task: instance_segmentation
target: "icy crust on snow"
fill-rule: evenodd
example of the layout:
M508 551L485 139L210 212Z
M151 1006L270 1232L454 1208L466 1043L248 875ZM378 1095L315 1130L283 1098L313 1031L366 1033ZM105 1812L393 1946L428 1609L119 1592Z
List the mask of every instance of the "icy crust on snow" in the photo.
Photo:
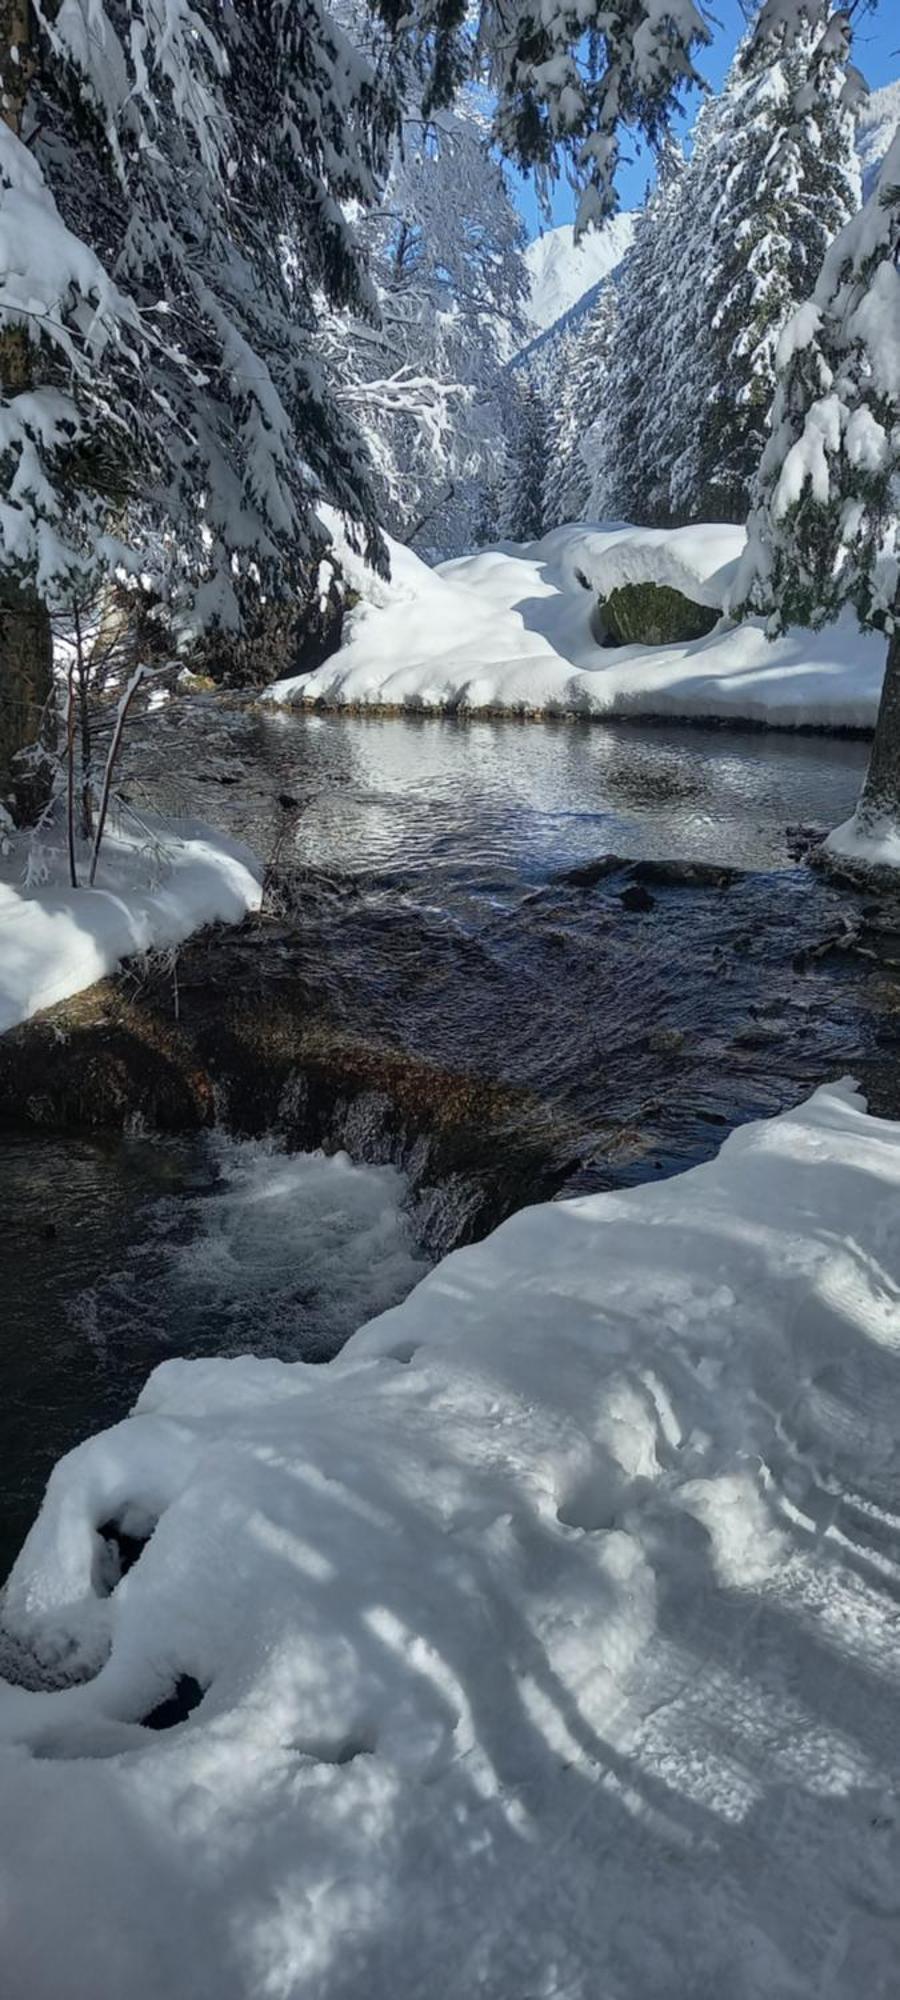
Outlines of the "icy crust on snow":
M58 828L42 848L41 884L30 887L24 879L28 866L27 844L14 839L0 858L0 1033L112 973L124 957L182 942L191 932L213 921L238 921L261 902L261 870L247 847L197 822L180 821L177 828L149 818L143 833L109 832L104 838L95 888L71 889Z
M94 1677L47 1693L11 1683L0 1690L0 1899L4 2000L379 2000L383 1994L626 2000L848 2000L895 1991L900 1882L900 1725L896 1697L900 1542L900 1126L872 1119L849 1083L824 1088L798 1110L732 1135L716 1161L660 1185L536 1207L440 1265L400 1307L369 1323L326 1368L259 1360L169 1362L153 1374L132 1417L63 1460L7 1589L8 1661ZM152 1732L139 1721L187 1675L206 1691L186 1722ZM97 1527L112 1519L149 1541L123 1581Z
M872 728L886 659L883 637L861 633L852 613L819 632L793 630L772 642L761 618L734 625L724 618L707 638L661 647L601 648L591 632L591 617L598 597L621 583L648 579L668 583L715 609L725 604L743 545L743 531L722 524L656 532L620 524L563 526L530 545L503 544L431 569L407 550L391 545L392 579L387 602L382 587L352 614L344 647L313 674L282 680L268 692L272 701L439 712L695 718L747 721L783 727Z

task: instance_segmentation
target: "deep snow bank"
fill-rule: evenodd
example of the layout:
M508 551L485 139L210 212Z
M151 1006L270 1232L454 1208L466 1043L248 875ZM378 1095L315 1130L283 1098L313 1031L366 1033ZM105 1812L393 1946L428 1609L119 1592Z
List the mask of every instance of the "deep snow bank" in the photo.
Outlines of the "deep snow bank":
M0 1032L81 990L113 971L122 958L151 949L179 943L193 931L213 921L237 921L260 904L260 870L249 849L198 823L181 822L177 829L159 821L139 834L108 833L104 840L95 889L71 889L59 829L42 844L38 881L29 886L23 878L29 866L29 837L13 838L0 861ZM30 863L33 871L39 863L32 849ZM86 880L86 858L80 874Z
M884 669L884 640L859 633L852 615L819 633L794 631L770 643L759 619L734 627L724 621L709 637L681 645L603 649L594 641L589 624L596 597L622 583L645 579L668 583L712 608L724 605L743 542L743 531L723 525L667 531L575 525L555 530L534 545L501 545L431 570L407 550L392 548L393 579L386 603L383 586L352 615L344 648L311 676L283 680L269 691L273 701L443 712L716 718L788 727L871 728Z
M848 1084L820 1090L805 1107L731 1136L718 1160L662 1185L535 1208L436 1268L403 1305L368 1325L327 1368L249 1360L168 1363L153 1375L133 1417L64 1460L8 1589L4 1618L17 1643L84 1681L53 1693L0 1689L0 1923L4 2000L382 2000L382 1996L568 2000L807 2000L893 1993L900 1895L900 1727L896 1695L900 1538L900 1126L872 1120ZM182 1675L208 1690L188 1721L157 1734L138 1723ZM153 1538L122 1583L96 1528L111 1518Z

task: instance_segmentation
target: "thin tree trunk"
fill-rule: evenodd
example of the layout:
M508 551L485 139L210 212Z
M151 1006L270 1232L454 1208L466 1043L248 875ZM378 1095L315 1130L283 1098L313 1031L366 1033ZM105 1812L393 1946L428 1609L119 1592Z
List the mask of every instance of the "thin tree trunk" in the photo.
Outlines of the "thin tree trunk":
M75 670L74 663L70 661L68 672L66 726L66 797L68 853L70 885L74 888L78 887L77 874L75 836Z
M102 784L96 832L89 874L89 887L94 886L101 845L104 833L110 797L113 771L120 746L129 707L138 688L146 676L146 669L138 665L119 702Z
M862 831L874 830L879 824L892 823L900 830L900 607L898 607L890 642L870 762L857 813L857 821Z
M73 607L75 632L80 734L81 772L81 832L84 839L91 839L93 834L93 748L89 698L90 688L90 672L83 641L80 608L76 601Z
M46 801L53 776L48 763L39 759L30 768L14 763L18 752L35 741L52 687L52 636L48 611L31 587L22 587L16 574L5 570L0 573L0 793L12 798L19 818L32 818ZM21 138L27 95L35 70L30 0L0 0L0 118L16 136ZM5 401L34 387L33 348L24 327L9 325L0 334L0 397Z

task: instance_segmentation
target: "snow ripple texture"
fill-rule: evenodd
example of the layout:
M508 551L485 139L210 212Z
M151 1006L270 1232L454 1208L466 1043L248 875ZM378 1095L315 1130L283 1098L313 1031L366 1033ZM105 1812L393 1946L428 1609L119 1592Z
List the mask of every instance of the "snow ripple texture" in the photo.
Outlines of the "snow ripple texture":
M896 1994L900 1912L900 1725L897 1696L900 1553L900 1126L874 1120L847 1082L820 1090L803 1108L729 1137L717 1161L663 1184L534 1208L435 1268L404 1303L362 1329L328 1367L249 1359L167 1362L153 1374L132 1417L63 1461L6 1592L5 1623L17 1646L69 1686L0 1690L0 1916L5 2000L383 1999L441 1994L443 2000L770 2000ZM202 1697L185 1720L150 1730L140 1720L188 1684ZM139 1557L121 1578L108 1537L115 1520Z

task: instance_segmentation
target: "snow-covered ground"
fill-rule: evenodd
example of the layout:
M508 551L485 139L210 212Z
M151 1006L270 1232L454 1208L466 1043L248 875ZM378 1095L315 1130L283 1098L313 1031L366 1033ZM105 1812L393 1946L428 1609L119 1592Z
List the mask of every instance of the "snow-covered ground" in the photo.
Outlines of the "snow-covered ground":
M0 1032L87 987L110 972L127 956L179 943L195 930L213 921L238 921L261 901L260 869L247 848L198 823L180 822L176 828L157 821L140 832L110 831L104 838L95 889L69 887L66 857L58 827L42 841L39 857L29 836L6 838L0 857ZM87 876L87 858L83 860L80 879Z
M573 225L563 224L547 230L529 243L525 251L525 261L530 279L530 295L526 313L533 330L542 332L571 310L582 297L615 269L631 246L638 217L634 212L624 212L613 217L601 227L589 230L576 245Z
M576 524L555 530L533 545L506 544L430 569L408 550L392 546L392 584L367 597L349 621L348 638L341 651L310 676L280 681L270 692L275 701L465 713L494 712L583 716L704 717L784 726L872 728L884 669L885 643L879 635L861 634L851 613L821 632L795 631L770 642L759 619L737 625L724 618L710 636L685 644L605 649L591 635L591 615L598 594L643 577L673 585L708 606L725 606L744 539L743 530L718 524L670 531Z
M900 1126L874 1120L847 1082L820 1090L803 1108L730 1136L717 1160L661 1185L536 1207L450 1258L323 1368L261 1360L168 1362L153 1375L132 1417L63 1461L5 1595L8 1671L34 1657L74 1683L49 1692L12 1684L0 1688L0 1926L5 2000L383 2000L381 1996L565 2000L872 2000L895 1993L900 1902L900 1726L896 1696L900 1516ZM186 1675L207 1691L186 1722L150 1731L139 1722ZM111 1519L151 1540L122 1582L97 1526Z

